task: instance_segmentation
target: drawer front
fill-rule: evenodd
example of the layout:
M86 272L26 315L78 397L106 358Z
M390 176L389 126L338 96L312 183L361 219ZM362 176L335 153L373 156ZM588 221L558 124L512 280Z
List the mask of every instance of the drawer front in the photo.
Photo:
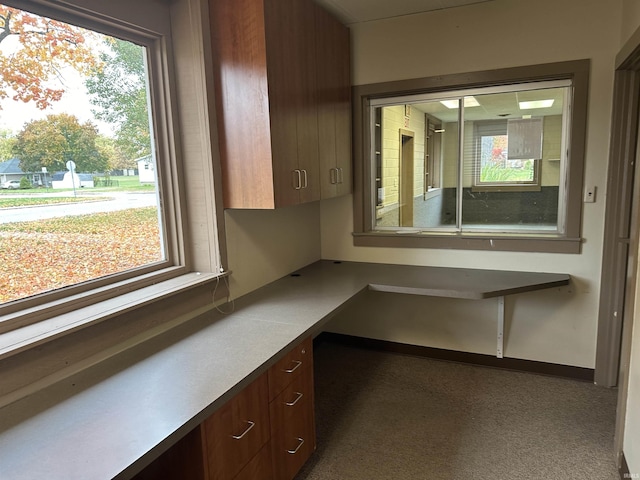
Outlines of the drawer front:
M209 469L209 479L214 480L225 480L232 479L261 449L268 442L270 435L269 413L268 406L268 382L266 372L232 399L204 422L206 449L206 456Z
M283 391L284 388L294 379L298 377L305 368L313 365L312 337L309 337L289 352L283 358L270 368L269 373L269 399L272 400Z
M274 480L271 457L271 447L268 442L260 451L240 472L233 480Z
M276 480L289 480L293 478L316 448L315 437L313 386L312 368L308 366L303 372L270 403L271 431L274 472Z

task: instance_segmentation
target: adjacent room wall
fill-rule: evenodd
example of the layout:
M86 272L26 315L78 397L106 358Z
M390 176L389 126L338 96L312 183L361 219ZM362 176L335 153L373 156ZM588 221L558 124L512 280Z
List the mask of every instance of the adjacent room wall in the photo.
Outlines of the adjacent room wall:
M573 281L570 287L508 297L505 356L591 368L595 366L598 299L604 216L604 198L610 124L614 58L620 46L621 0L602 2L598 0L538 0L497 0L464 7L352 25L353 64L352 77L354 85L587 58L591 59L591 68L585 182L598 187L597 203L584 205L582 253L573 255L451 250L354 247L352 240L352 205L350 196L321 203L322 258L330 259L455 267L558 272L572 274ZM497 304L495 300L467 301L373 294L344 313L329 326L333 331L420 345L495 355ZM435 46L433 38L441 39Z

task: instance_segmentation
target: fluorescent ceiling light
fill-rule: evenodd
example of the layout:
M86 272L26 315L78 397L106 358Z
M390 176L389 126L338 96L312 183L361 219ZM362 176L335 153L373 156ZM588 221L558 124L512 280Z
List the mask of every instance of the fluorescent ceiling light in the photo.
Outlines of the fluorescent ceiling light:
M476 107L480 105L474 96L468 96L464 98L464 108L472 107ZM450 109L455 109L459 107L459 100L447 100L439 102L445 106Z
M519 102L519 109L528 109L547 108L551 107L554 103L554 99L547 99L545 100L527 101L523 101Z

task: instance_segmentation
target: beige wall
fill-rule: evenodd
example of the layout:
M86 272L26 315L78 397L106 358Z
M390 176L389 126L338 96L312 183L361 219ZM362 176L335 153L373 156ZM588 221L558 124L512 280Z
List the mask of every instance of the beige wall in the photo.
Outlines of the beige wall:
M352 25L353 59L352 77L355 85L506 67L589 58L592 62L590 88L585 183L598 186L599 195L596 203L584 205L583 236L585 240L581 254L576 255L450 250L353 247L351 197L321 203L322 258L333 259L457 267L562 272L572 274L573 284L567 288L513 296L507 299L508 327L505 356L593 368L595 363L598 299L604 216L604 198L613 76L613 60L619 48L621 0L603 2L599 0L497 0L459 8ZM495 300L471 302L423 298L399 298L388 295L384 300L374 299L348 311L331 324L331 328L338 331L414 344L495 354L495 327L497 308ZM426 55L418 46L430 44L432 38L447 38L429 51L428 61L411 61ZM544 25L544 35L535 27ZM574 20L579 11L580 21Z
M620 45L622 46L631 36L636 30L640 24L640 1L636 0L622 0L621 23Z
M237 297L288 274L297 269L320 259L320 229L319 202L274 210L225 210L225 221L227 237L228 265L232 272L230 279L230 287L233 297Z

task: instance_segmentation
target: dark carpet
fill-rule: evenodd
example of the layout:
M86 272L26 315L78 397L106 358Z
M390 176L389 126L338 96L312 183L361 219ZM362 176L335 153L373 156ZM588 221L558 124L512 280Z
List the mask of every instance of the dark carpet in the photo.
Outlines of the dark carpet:
M613 450L616 392L586 382L373 351L323 341L315 348L315 365L317 449L295 480L386 480L390 479L451 480L527 480L561 479L618 480Z

